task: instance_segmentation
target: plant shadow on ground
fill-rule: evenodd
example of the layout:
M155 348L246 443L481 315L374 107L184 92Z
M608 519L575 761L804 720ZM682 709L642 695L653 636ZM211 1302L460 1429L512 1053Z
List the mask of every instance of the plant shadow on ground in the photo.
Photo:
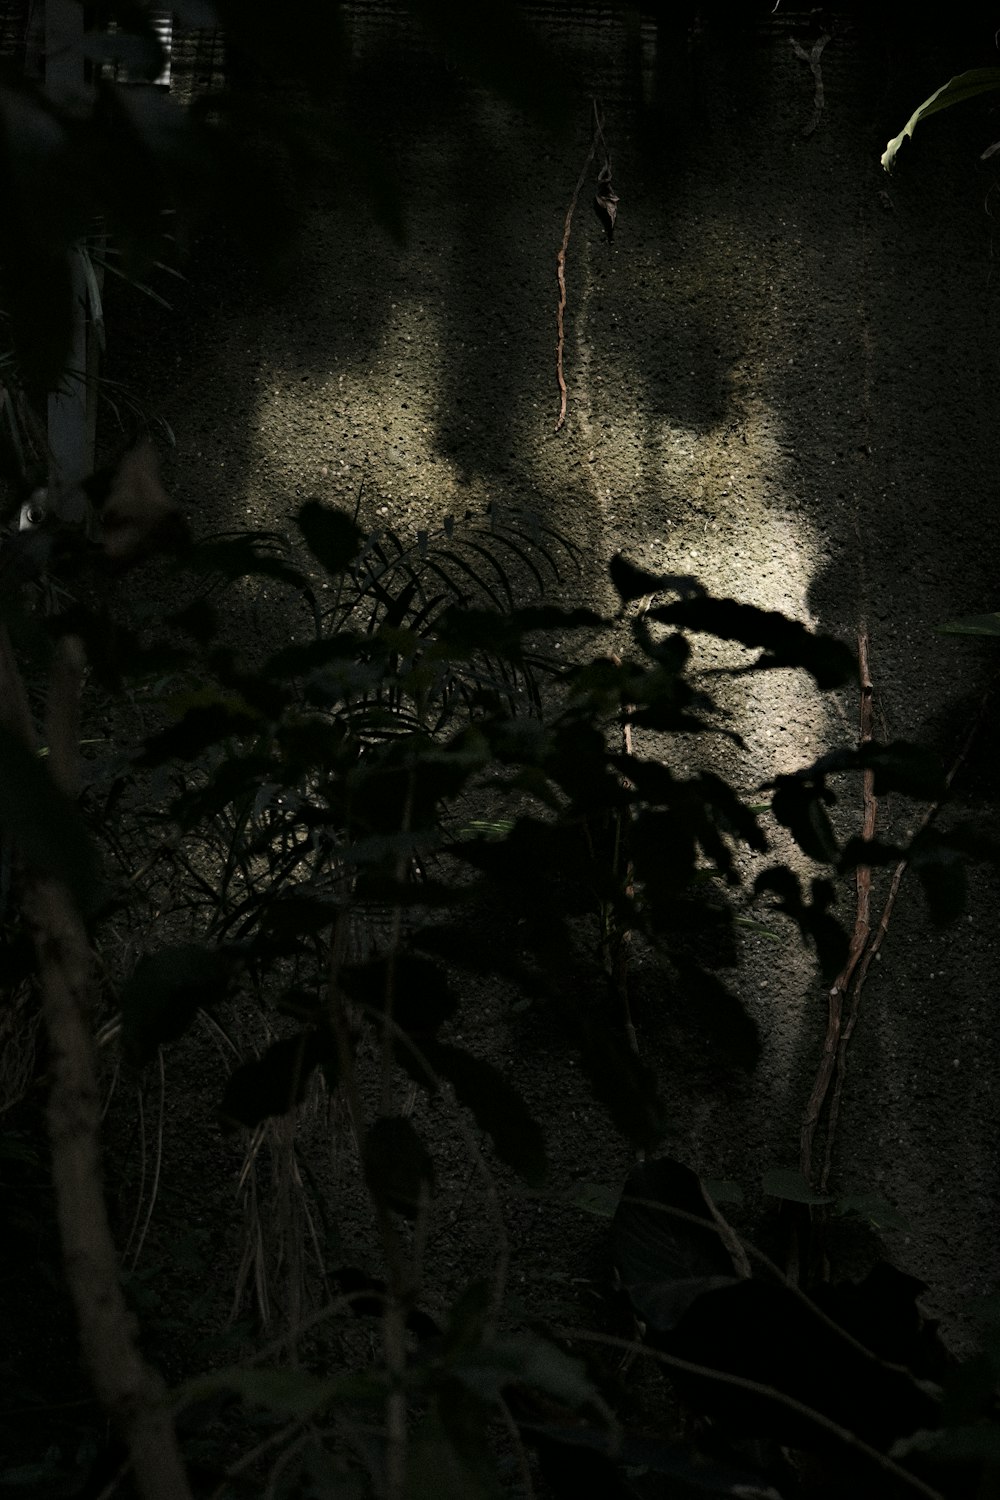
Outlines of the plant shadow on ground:
M768 848L758 817L720 777L633 756L625 731L634 724L685 737L717 734L710 700L688 682L686 629L708 630L760 652L759 668L799 666L830 687L855 670L848 649L777 615L707 596L695 581L648 574L617 558L611 572L633 640L623 656L589 652L612 622L590 611L492 597L505 574L503 532L466 543L451 526L404 554L362 533L352 516L309 500L298 512L298 533L334 603L270 536L177 540L180 594L169 614L130 632L101 599L99 555L72 559L73 610L33 622L57 641L72 630L106 681L148 694L155 724L131 753L89 768L83 820L106 851L105 887L93 917L107 968L109 1038L121 1046L120 1120L132 1078L145 1101L136 1139L109 1156L111 1218L130 1217L127 1295L176 1390L180 1442L200 1488L235 1495L280 1482L292 1493L441 1494L442 1466L455 1496L527 1487L535 1466L553 1494L569 1494L590 1463L605 1473L608 1493L735 1492L740 1484L810 1495L813 1460L865 1493L904 1492L953 1440L935 1398L888 1366L932 1358L914 1339L920 1323L907 1279L841 1292L828 1315L773 1268L762 1275L693 1172L663 1156L640 1168L617 1198L629 1148L652 1153L669 1137L662 1089L673 1065L699 1068L691 1038L705 1036L704 1088L714 1093L756 1062L760 1039L714 970L735 960L735 850ZM824 809L830 773L871 770L881 790L927 796L941 775L910 747L867 744L776 782L770 812L816 861L897 860L900 849L840 850ZM313 604L314 636L252 661L229 650L219 624L226 590L249 576L277 580ZM29 1493L90 1493L116 1476L125 1452L90 1427L11 1472ZM228 1238L213 1176L231 1181L233 1157L207 1145L213 1117L241 1135L244 1232L232 1328L205 1331ZM775 865L756 882L799 926L831 978L847 951L822 879L805 890L790 870ZM9 749L10 784L38 822L28 856L79 889L79 845L47 832L48 781ZM712 1416L706 1433L643 1409L638 1428L626 1362L661 1360L685 1406ZM206 1190L156 1188L164 1145L179 1160L189 1140L199 1153ZM596 1214L591 1256L539 1266L538 1233L579 1244L579 1214ZM963 844L944 837L923 852L928 889L949 912L945 875ZM617 1271L647 1343L606 1296L607 1215ZM205 1087L170 1100L160 1067L173 1058ZM171 912L157 942L120 936L142 911ZM875 1353L858 1352L878 1304L896 1309ZM636 1020L666 1063L661 1078L634 1046ZM580 637L574 663L547 648L551 635ZM940 1429L927 1443L888 1451L919 1428ZM824 1202L793 1186L776 1189L792 1203ZM531 530L517 533L518 566L531 556ZM496 1065L496 1028L510 1037L510 1055ZM229 1075L203 1047L192 1028L206 1030ZM872 1406L876 1378L892 1397Z

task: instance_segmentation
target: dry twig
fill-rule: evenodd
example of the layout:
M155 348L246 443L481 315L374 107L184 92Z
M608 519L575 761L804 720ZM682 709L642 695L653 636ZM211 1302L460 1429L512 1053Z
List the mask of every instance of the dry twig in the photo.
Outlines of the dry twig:
M562 241L557 256L557 278L559 289L559 298L557 310L557 379L560 391L560 412L554 431L559 432L565 423L567 411L567 389L564 373L565 324L564 319L567 297L565 275L565 264L574 212L588 171L596 153L599 139L603 139L602 124L595 100L594 107L595 128L590 148L582 168L566 213Z

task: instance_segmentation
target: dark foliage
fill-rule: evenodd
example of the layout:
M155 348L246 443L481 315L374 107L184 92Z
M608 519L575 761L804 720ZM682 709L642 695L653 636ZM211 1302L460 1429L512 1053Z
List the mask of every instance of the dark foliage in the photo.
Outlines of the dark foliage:
M951 1369L919 1317L916 1284L888 1267L814 1295L791 1285L738 1239L693 1171L663 1156L634 1170L613 1213L610 1248L627 1304L690 1420L641 1431L608 1363L580 1356L605 1336L638 1352L632 1323L608 1300L599 1314L616 1332L532 1328L477 1271L443 1310L422 1307L419 1252L441 1174L409 1096L453 1104L473 1163L496 1178L550 1190L544 1124L516 1060L502 1070L460 1038L467 975L504 976L552 1023L614 1128L644 1153L661 1149L668 1119L658 1080L610 1019L621 996L616 961L628 937L646 942L676 981L662 1010L695 992L732 1058L756 1056L756 1030L712 968L738 951L736 851L768 852L766 825L730 784L673 756L677 735L735 737L691 675L688 633L706 632L758 654L745 670L802 669L824 690L851 680L851 651L783 616L708 596L696 578L652 574L617 556L610 566L623 617L642 598L625 661L593 644L613 623L589 609L547 605L544 588L574 570L574 549L524 511L452 520L413 541L310 499L298 510L294 542L326 576L322 596L271 532L192 540L163 504L145 462L134 455L88 498L88 523L6 539L0 561L3 644L40 701L54 644L70 632L81 641L101 692L146 692L155 720L134 751L90 771L79 806L59 791L43 760L5 728L0 733L3 947L17 994L27 985L25 871L61 883L91 925L129 1067L137 1074L225 1003L256 1005L268 1039L234 1063L212 1102L221 1125L259 1143L267 1127L320 1097L349 1116L378 1233L363 1267L339 1253L335 1206L321 1202L311 1228L324 1295L341 1319L378 1320L379 1354L321 1337L299 1363L236 1357L174 1390L183 1443L199 1493L322 1496L492 1497L520 1482L531 1449L554 1495L806 1495L811 1463L831 1472L839 1493L880 1494L987 1494L1000 1457L995 1398L1000 1352L994 1329L979 1357ZM6 472L26 479L25 414L63 375L73 327L75 259L111 237L128 275L140 275L162 254L164 212L190 237L213 205L271 260L291 185L323 157L325 111L345 53L341 7L326 0L292 0L275 49L272 9L255 0L186 1L177 12L225 31L232 87L184 112L158 93L98 78L78 106L59 101L20 75L0 78L0 289ZM31 1275L40 1370L48 1339L69 1371L28 1380L4 1364L0 1440L30 1426L39 1461L0 1470L0 1484L28 1496L113 1493L123 1453L65 1355L68 1322L50 1183L32 1128L0 1134L0 1170L13 1212L3 1247L8 1285ZM936 921L962 909L966 858L996 858L995 843L974 825L921 833L909 847L838 841L830 814L836 777L873 771L877 790L933 800L947 793L939 768L910 744L838 750L772 786L771 813L822 871L808 881L775 864L755 884L815 947L826 978L840 970L848 942L835 912L835 876L859 864L911 860ZM415 8L462 66L544 116L559 98L552 62L516 7L423 0ZM224 637L223 591L264 578L290 591L313 624L312 638L246 662ZM155 79L162 59L147 7L109 0L86 56ZM153 869L198 941L159 941L149 925L139 958L123 965L113 922L134 912ZM155 550L172 571L170 607L141 621L123 612L113 578ZM133 1257L127 1287L136 1316L158 1318L164 1347L177 1330ZM780 1173L765 1189L802 1209L851 1211ZM215 1275L210 1230L185 1225L184 1255L206 1283ZM365 157L359 171L385 223L400 228L378 161ZM276 1467L243 1482L231 1457L233 1433ZM482 911L518 937L499 953L475 940ZM625 750L631 725L663 735L656 761ZM611 236L617 205L608 162L599 179L598 208ZM573 654L548 649L556 632Z

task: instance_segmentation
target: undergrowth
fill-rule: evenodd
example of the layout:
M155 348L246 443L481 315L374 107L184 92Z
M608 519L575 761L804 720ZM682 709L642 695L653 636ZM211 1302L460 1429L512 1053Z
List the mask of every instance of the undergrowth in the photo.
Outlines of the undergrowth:
M27 582L3 629L24 645L24 698L56 724L63 657L78 642L89 660L92 691L144 706L146 732L130 752L88 756L76 810L10 726L4 732L4 817L13 858L4 937L30 995L33 881L58 880L84 915L102 967L92 986L100 1045L138 1101L142 1182L120 1241L130 1303L179 1380L169 1398L195 1494L457 1496L575 1492L596 1473L605 1494L814 1494L816 1466L863 1493L973 1494L992 1462L992 1355L954 1369L918 1319L911 1281L883 1266L857 1287L793 1282L727 1224L713 1195L689 1169L658 1154L667 1119L656 1076L640 1056L627 1017L629 944L640 940L694 985L719 988L711 956L736 949L737 850L770 848L763 816L720 777L672 757L670 746L729 731L690 674L690 632L708 632L757 652L754 669L801 668L825 691L857 670L850 650L781 616L708 596L694 580L649 574L614 558L619 618L543 602L572 555L527 515L448 524L408 545L391 533L365 536L356 517L309 500L296 517L302 563L271 536L245 534L193 543L157 516L143 543L169 542L171 608L130 624L105 540L61 549L66 606ZM503 1203L509 1181L549 1194L545 1127L516 1058L504 1070L463 1039L475 995L500 984L552 1018L594 1101L643 1161L618 1195L577 1188L578 1207L608 1216L621 1301L603 1295L591 1326L540 1325L510 1297ZM927 827L909 849L836 839L827 809L837 775L868 772L878 789L931 800L946 791L940 769L912 746L869 743L832 753L770 787L770 814L826 872L806 886L780 862L757 877L756 892L797 923L829 982L843 969L848 941L832 913L835 877L859 865L913 859L940 916L953 913L955 859L977 847L968 828L939 838ZM158 1190L171 1053L195 1027L229 1072L214 1104L222 1131L242 1132L245 1233L228 1331L198 1343L199 1306L171 1306L183 1266L215 1297L214 1236ZM7 1431L31 1430L36 1454L3 1473L22 1494L128 1493L128 1442L87 1419L45 1444L46 1413L65 1385L16 1397L7 1371ZM442 1109L489 1219L490 1262L461 1260L448 1292L425 1253L443 1203L440 1130L427 1111ZM225 640L226 591L264 577L301 601L312 634L251 661ZM52 1246L39 1145L29 1126L3 1135L8 1185L18 1206L8 1272L23 1277L35 1245ZM363 1264L342 1259L346 1206L303 1140L325 1135L352 1166L367 1211ZM635 1426L631 1361L655 1360L679 1405L656 1421L645 1397ZM832 1201L789 1172L768 1188L821 1227ZM656 732L656 759L632 752L632 727ZM518 942L484 940L484 911ZM609 655L602 644L625 630L629 648ZM50 1247L37 1268L60 1280Z

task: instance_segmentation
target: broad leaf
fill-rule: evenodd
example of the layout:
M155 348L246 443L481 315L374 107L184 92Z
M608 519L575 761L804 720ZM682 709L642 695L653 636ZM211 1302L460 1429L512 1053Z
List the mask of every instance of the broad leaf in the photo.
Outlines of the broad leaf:
M491 1343L479 1346L451 1365L452 1373L483 1399L493 1401L498 1399L506 1387L517 1384L540 1391L574 1409L599 1400L596 1389L588 1377L582 1363L532 1332L524 1332L498 1337Z
M993 637L1000 636L1000 613L992 613L983 615L963 617L938 627L940 633Z
M321 1062L331 1067L334 1055L331 1048L316 1030L310 1030L272 1044L261 1057L242 1065L229 1076L219 1113L223 1126L255 1126L264 1118L287 1113L304 1099L313 1071Z
M362 532L351 516L345 511L325 505L320 500L310 499L301 506L297 516L298 527L309 550L331 576L335 577L344 573L360 552L364 540Z
M382 957L365 964L343 966L339 973L339 984L350 998L380 1016L390 1007L394 1024L416 1039L425 1039L434 1035L444 1023L454 1016L459 1000L450 984L443 968L429 958L403 951L395 954L392 962Z
M615 1189L599 1183L580 1182L567 1192L564 1201L596 1217L609 1220L614 1217L618 1204L619 1196Z
M839 1197L836 1202L836 1213L844 1215L855 1214L864 1219L876 1230L889 1229L910 1230L910 1223L900 1212L884 1199L875 1194L863 1193Z
M638 1317L650 1327L664 1333L672 1328L695 1298L707 1291L736 1281L738 1271L725 1244L697 1174L669 1157L642 1163L629 1175L610 1230L614 1263Z
M500 1500L502 1493L495 1475L486 1460L489 1453L487 1433L483 1433L482 1446L477 1445L469 1451L461 1451L442 1430L427 1430L427 1422L415 1433L408 1448L405 1493L408 1500Z
M427 1202L434 1186L434 1171L430 1155L409 1119L398 1116L377 1118L367 1131L362 1152L366 1180L374 1197L405 1217L413 1219Z
M765 1194L787 1201L810 1205L828 1204L834 1201L831 1197L818 1194L809 1186L800 1172L794 1169L779 1169L770 1170L764 1173L762 1183Z
M531 1115L520 1093L489 1063L452 1044L427 1041L420 1048L434 1072L450 1082L460 1103L470 1110L479 1126L491 1137L498 1156L531 1186L540 1186L546 1175L547 1166L543 1132ZM426 1088L428 1081L421 1068L402 1051L399 1060Z
M696 1297L671 1333L657 1340L671 1353L711 1370L731 1373L761 1386L777 1389L874 1445L883 1446L921 1426L933 1426L940 1408L935 1398L905 1374L873 1360L832 1329L809 1304L788 1286L750 1278ZM745 1435L763 1436L793 1447L814 1448L824 1435L806 1416L766 1397L716 1380L677 1374L677 1384L685 1400Z
M649 1437L583 1424L578 1419L561 1425L551 1422L524 1424L525 1437L537 1448L543 1475L558 1500L573 1500L584 1494L614 1497L618 1500L636 1500L654 1497L658 1500L694 1500L700 1497L728 1497L732 1500L780 1500L780 1495L748 1461L707 1455L692 1445L679 1443L674 1439ZM622 1470L646 1481L640 1489L622 1481ZM665 1481L657 1482L656 1476L665 1476Z
M271 533L242 533L236 536L200 542L184 560L185 569L207 574L218 574L229 583L245 577L268 577L288 584L309 595L311 591L306 576L273 551L261 550L266 545L280 544L280 540Z
M578 1035L583 1065L595 1095L608 1110L615 1125L632 1144L643 1149L653 1148L665 1134L666 1115L655 1075L616 1032L589 1018L581 1021Z
M1000 1426L995 1419L938 1429L922 1429L898 1441L891 1450L891 1456L900 1459L923 1455L942 1461L952 1461L967 1465L981 1463L989 1466L990 1475L1000 1468Z
M282 1416L305 1420L324 1408L343 1391L345 1380L321 1378L300 1369L261 1369L238 1366L197 1377L187 1383L174 1395L178 1407L207 1399L224 1391L232 1392L248 1403L266 1408Z
M124 1047L133 1061L141 1065L152 1058L161 1044L177 1039L186 1031L200 1008L208 1008L226 998L241 958L236 952L215 946L198 944L182 944L164 948L140 958L122 990L120 999Z
M139 766L156 767L177 759L191 761L211 746L260 731L260 719L243 703L237 702L232 695L227 695L227 701L191 707L177 723L148 737L138 761Z
M448 1314L446 1331L442 1346L445 1356L479 1347L487 1329L491 1309L492 1297L489 1285L485 1280L477 1279L466 1287Z
M891 139L881 157L881 164L888 173L892 170L897 153L906 138L912 138L917 125L923 120L940 111L985 93L1000 90L1000 68L981 68L967 71L952 78L924 101L913 113L900 133Z

